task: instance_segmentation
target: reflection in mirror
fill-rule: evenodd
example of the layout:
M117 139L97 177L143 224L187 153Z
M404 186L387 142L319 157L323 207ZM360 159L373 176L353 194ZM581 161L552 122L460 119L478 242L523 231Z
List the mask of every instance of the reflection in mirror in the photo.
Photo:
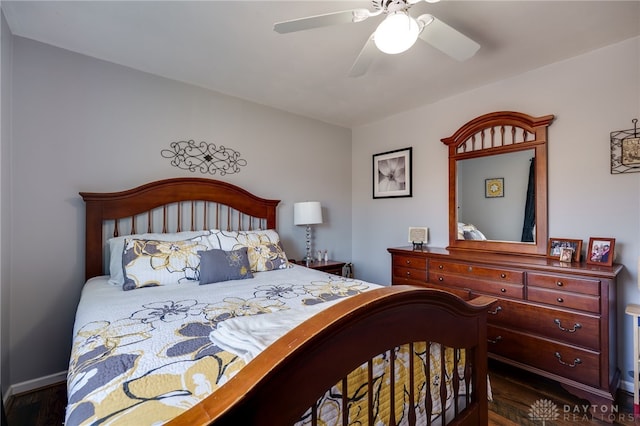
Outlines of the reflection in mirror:
M535 150L530 149L522 151L460 160L457 161L457 215L460 231L457 239L481 239L517 242L534 242L533 228L535 221L533 208L525 221L525 214L528 196L530 205L532 201L530 197L534 196L534 186L529 188L532 160L535 156ZM486 185L488 179L503 178L502 192L496 194L488 193Z

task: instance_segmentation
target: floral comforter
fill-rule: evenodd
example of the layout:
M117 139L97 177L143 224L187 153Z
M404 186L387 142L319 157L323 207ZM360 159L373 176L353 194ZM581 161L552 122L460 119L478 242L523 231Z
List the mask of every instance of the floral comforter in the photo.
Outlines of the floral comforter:
M66 414L66 426L101 424L106 425L155 425L163 423L196 404L230 379L246 363L242 358L217 346L209 336L220 323L231 318L275 312L319 304L351 296L378 287L372 284L328 274L297 266L288 269L255 273L253 279L235 280L200 286L196 281L172 286L144 288L128 291L108 283L108 277L93 278L85 284L76 317L72 350L68 373L68 404Z

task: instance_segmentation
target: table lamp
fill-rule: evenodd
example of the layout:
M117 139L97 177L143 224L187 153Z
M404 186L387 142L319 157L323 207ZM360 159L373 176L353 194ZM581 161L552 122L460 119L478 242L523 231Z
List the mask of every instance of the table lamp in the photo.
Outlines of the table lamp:
M322 210L320 202L314 201L309 201L305 202L299 202L294 204L294 225L306 225L306 255L304 260L307 265L312 262L313 258L311 254L311 225L323 223Z

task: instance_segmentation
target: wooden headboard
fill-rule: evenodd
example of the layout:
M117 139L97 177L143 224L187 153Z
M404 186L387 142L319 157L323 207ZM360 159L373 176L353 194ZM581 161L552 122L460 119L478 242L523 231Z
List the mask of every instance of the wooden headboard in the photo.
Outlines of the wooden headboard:
M113 236L152 232L161 233L213 229L237 230L276 229L276 210L280 201L260 198L237 186L225 182L203 178L173 178L153 182L124 191L107 193L79 192L86 204L85 269L85 279L105 274L105 258L104 254L106 239Z

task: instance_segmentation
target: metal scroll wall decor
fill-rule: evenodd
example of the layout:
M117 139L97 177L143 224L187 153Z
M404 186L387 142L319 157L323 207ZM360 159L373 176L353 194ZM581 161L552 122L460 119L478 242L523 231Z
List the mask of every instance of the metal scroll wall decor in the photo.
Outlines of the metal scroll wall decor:
M632 120L634 127L633 129L615 131L610 133L611 149L611 174L615 174L636 172L640 172L640 134L637 126L638 118Z
M169 149L163 149L160 154L165 158L170 158L172 165L181 169L195 172L208 173L214 175L218 173L222 176L229 174L239 173L241 167L246 166L247 161L241 158L239 152L221 145L217 146L213 143L207 143L203 141L198 143L193 140L172 142Z

